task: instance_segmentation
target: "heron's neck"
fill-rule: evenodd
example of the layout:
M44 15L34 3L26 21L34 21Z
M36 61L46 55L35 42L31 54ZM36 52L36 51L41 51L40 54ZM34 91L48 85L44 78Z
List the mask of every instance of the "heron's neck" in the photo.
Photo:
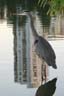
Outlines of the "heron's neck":
M34 17L33 19L32 15L28 16L30 17L30 21L32 32L32 33L35 38L39 36L38 35L34 26Z

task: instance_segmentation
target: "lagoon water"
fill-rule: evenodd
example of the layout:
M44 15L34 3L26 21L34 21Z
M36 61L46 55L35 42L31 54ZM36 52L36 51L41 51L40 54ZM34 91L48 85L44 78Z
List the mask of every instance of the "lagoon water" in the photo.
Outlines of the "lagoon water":
M11 26L7 26L7 25L6 21L5 21L1 23L0 21L0 96L35 96L35 93L37 89L33 88L27 88L27 86L25 85L21 85L17 83L14 82L14 57L13 46L14 48L13 41L14 36L13 38L12 28L12 24ZM56 59L57 67L58 67L57 70L56 70L51 67L49 69L49 75L48 79L51 80L56 77L57 77L56 90L54 94L54 96L64 96L64 40L56 40L52 41L49 41L53 47L55 51L56 55Z

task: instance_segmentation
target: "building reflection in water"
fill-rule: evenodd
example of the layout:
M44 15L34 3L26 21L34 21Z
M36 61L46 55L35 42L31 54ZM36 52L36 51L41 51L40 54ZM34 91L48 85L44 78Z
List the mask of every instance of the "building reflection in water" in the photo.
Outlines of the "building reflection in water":
M46 83L40 86L37 90L35 96L53 96L53 95L55 92L56 88L56 84L57 78L52 79L54 80L49 81Z
M26 36L25 31L23 27L24 27L21 22L24 22L21 20L26 18L24 17L25 18L21 17L18 17L17 15L16 19L16 23L15 23L13 28L14 32L14 72L15 82L17 82L22 83L22 84L27 82L27 75L26 72L27 74L27 70L26 57Z
M54 18L54 15L51 19L50 23L49 34L48 35L49 39L52 38L56 39L60 39L64 38L64 26L63 28L64 24L64 16L63 15L60 15L56 16Z
M48 70L48 68L46 64L43 63L45 63L44 60L42 60L37 56L35 51L34 49L33 38L30 26L30 24L29 17L26 21L27 21L23 26L22 23L23 18L24 20L27 18L25 17L24 19L24 16L16 16L16 23L15 23L13 28L14 34L14 76L15 82L17 82L23 84L27 84L27 87L37 87L41 85L42 83L46 82L47 78ZM43 36L43 33L41 32L42 33L38 33ZM35 22L36 26L37 25L37 21L36 23L37 19Z

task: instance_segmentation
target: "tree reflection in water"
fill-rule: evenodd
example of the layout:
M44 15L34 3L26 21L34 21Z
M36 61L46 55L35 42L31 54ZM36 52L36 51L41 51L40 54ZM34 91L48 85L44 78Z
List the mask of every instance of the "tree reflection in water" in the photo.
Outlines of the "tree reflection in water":
M55 92L56 88L56 84L57 78L52 79L51 81L49 81L43 85L42 85L37 89L36 94L35 96L53 96L53 95Z

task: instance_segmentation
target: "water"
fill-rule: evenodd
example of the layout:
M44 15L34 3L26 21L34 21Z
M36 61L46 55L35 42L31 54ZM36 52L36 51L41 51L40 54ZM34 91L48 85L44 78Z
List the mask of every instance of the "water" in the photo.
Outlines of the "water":
M64 75L63 77L64 69L63 71L64 67L63 63L64 63L63 57L64 49L63 51L64 47L63 45L64 41L64 40L59 40L57 41L52 41L51 43L53 46L55 50L57 59L56 60L58 68L57 70L54 70L50 68L50 73L49 71L50 74L49 75L51 80L53 77L57 77L58 81L57 79L57 86L56 91L54 96L58 96L62 95L63 96L64 94L63 89L64 91L64 82L63 84L64 80L63 82Z
M12 96L10 95L15 96L13 95L18 96L19 94L19 96L23 95L24 96L33 96L35 94L36 90L37 89L31 89L27 88L27 87L26 85L22 85L15 83L14 82L14 63L13 65L14 61L13 48L14 44L13 46L13 37L14 39L12 31L12 24L9 28L9 25L8 27L5 20L3 23L0 23L0 95L3 96ZM64 71L64 47L63 43L64 45L64 40L57 40L55 41L49 41L53 47L55 51L56 55L57 60L56 58L56 60L58 68L57 70L50 68L49 69L49 80L51 80L56 77L57 77L57 82L56 86L57 86L54 96L58 96L62 95L63 96L64 94L64 73L63 75Z
M26 85L22 85L14 83L14 63L13 48L13 39L12 26L8 27L7 26L6 22L1 23L3 24L0 23L0 96L12 96L10 95L15 96L19 96L23 95L24 96L29 96L27 95L32 96L34 96L32 95L36 92L35 91L34 89L27 89L27 86Z
M25 84L24 85L21 85L22 84L16 83L14 82L14 79L15 77L14 76L15 76L15 73L14 73L15 71L14 71L14 39L15 37L14 36L15 36L15 33L12 33L15 32L15 30L19 30L17 29L16 24L19 24L20 27L19 27L20 28L20 32L23 30L23 32L26 31L24 30L24 26L25 26L25 19L26 19L26 17L22 17L22 18L25 18L21 20L21 18L19 18L19 22L16 21L17 20L16 17L13 16L13 17L10 17L10 14L8 10L8 18L5 13L5 16L1 14L2 16L0 16L0 96L11 96L12 95L12 96L21 96L22 95L22 96L35 96L35 94L37 90L37 88L27 88L27 85ZM49 26L48 25L50 24L48 23L48 25L46 25L47 24L47 22L45 22L45 20L43 22L45 23L46 26L43 27L43 36L45 36L47 38L47 36L49 36L52 35L54 39L52 40L52 38L50 39L50 41L49 41L53 48L54 48L56 55L56 64L57 64L57 66L58 67L57 70L53 69L51 66L48 71L48 81L50 80L50 81L53 80L54 78L57 78L57 82L56 82L56 90L54 89L53 82L52 82L52 85L51 88L53 88L53 90L55 90L55 92L53 96L60 96L61 95L61 96L64 96L64 74L63 73L64 73L64 40L60 40L64 38L62 36L63 36L64 33L63 30L59 33L59 31L58 31L59 29L57 30L57 32L55 31L54 30L56 30L55 28L55 24L57 24L57 21L55 21L56 23L54 24L51 23L51 28L49 32ZM37 29L39 30L41 30L42 33L42 25L38 25L39 21L38 18L37 18L36 22L38 22L37 25L35 27L38 27ZM50 33L51 30L53 30L53 32L52 33ZM14 9L13 12L11 12L12 13L16 11ZM46 88L48 87L45 84ZM59 28L59 24L57 28ZM62 24L64 24L63 21ZM60 28L60 29L62 28L63 29L63 27ZM59 37L62 37L62 38L59 38ZM57 38L55 36L57 36ZM22 30L21 27L22 27ZM41 33L38 33L41 34ZM21 23L22 22L22 24ZM10 24L10 23L12 23ZM31 38L33 38L31 37ZM58 39L56 40L56 39ZM15 47L17 47L15 46ZM6 11L6 10L5 10ZM5 12L6 13L6 12ZM4 17L5 17L5 18ZM42 23L41 23L42 24ZM58 33L57 32L58 32ZM20 34L20 33L19 33ZM25 34L24 34L25 35ZM56 39L55 39L56 38ZM20 46L21 47L21 46ZM49 82L48 83L49 83ZM44 90L44 89L43 89ZM43 93L42 94L43 94ZM51 94L51 93L50 94Z

